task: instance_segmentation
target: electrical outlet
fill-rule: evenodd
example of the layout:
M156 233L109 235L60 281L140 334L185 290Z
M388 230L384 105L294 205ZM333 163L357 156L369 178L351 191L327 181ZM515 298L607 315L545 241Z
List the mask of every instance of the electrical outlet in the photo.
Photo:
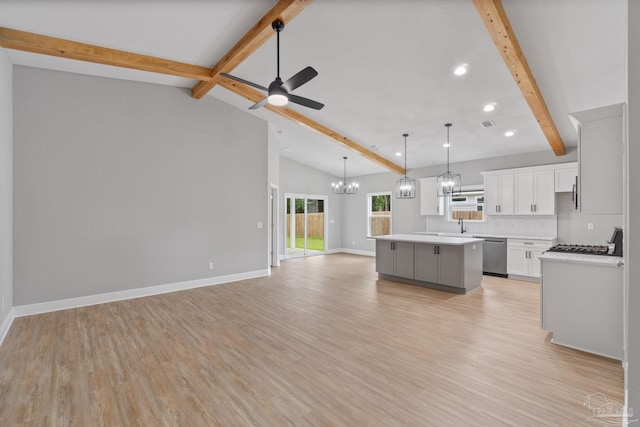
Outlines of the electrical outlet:
M4 309L5 305L5 300L3 296L1 299L1 308Z
M355 246L356 244L356 242L354 241L352 241L352 246Z
M214 266L213 262L209 262L208 267L210 270L213 270Z
M592 223L587 223L587 229L590 230L594 230L594 224Z

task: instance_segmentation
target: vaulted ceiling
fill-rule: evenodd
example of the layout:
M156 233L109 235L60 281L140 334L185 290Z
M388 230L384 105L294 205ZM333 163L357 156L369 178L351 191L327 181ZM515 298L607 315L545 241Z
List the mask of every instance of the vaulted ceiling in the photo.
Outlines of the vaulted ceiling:
M246 110L254 103L220 83L205 93L271 122L283 155L338 176L342 175L342 156L349 156L349 175L360 175L387 171L386 162L402 166L405 159L394 154L403 151L403 133L408 132L408 169L444 163L445 122L451 122L451 162L551 149L549 135L545 135L472 0L433 0L357 1L315 0L292 12L281 35L281 74L284 80L308 65L314 67L320 75L297 90L296 94L323 102L327 106L319 111L291 105L292 114L309 120L304 126L266 109ZM18 0L0 2L0 26L9 28L212 68L277 4L266 0L184 1L43 1ZM502 0L504 10L562 142L571 150L577 139L568 117L570 112L626 101L626 2L622 0ZM188 97L197 80L6 49L15 64L182 87ZM267 87L276 75L276 37L269 38L227 72ZM379 161L335 142L341 138L354 143L384 160ZM338 137L330 138L309 128L309 123L320 125ZM469 64L465 76L454 76L453 71L459 64ZM494 112L483 112L483 105L495 103ZM491 120L496 127L484 128L480 123ZM516 131L513 137L503 135L508 130Z

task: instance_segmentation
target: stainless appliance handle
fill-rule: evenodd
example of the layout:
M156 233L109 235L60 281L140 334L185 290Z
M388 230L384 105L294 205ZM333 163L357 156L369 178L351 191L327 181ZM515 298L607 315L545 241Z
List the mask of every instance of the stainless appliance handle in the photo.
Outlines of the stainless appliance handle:
M505 244L506 242L504 240L500 240L486 239L485 237L484 241L486 242L493 243Z

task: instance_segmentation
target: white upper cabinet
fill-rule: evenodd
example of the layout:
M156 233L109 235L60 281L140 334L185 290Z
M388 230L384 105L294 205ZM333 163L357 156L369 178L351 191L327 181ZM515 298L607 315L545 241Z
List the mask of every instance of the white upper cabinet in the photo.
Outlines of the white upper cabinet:
M554 170L543 170L518 173L514 174L515 190L515 215L555 215L555 201Z
M569 116L577 121L578 139L578 155L579 179L577 192L578 196L578 206L583 213L596 214L622 214L623 200L623 134L625 104L616 104L610 106L574 113Z
M555 169L555 192L575 192L576 187L577 183L578 171L578 167L577 162L570 164L566 164L566 166L560 167Z
M444 197L438 197L437 192L437 177L430 177L428 178L423 178L419 179L420 185L420 214L423 215L433 216L444 215Z
M485 190L485 211L487 215L514 215L514 177L513 173L504 173L502 174L488 174L484 176Z

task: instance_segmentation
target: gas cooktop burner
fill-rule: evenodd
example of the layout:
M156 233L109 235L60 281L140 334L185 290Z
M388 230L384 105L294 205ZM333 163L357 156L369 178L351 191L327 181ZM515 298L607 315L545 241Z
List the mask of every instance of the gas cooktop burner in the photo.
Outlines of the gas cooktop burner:
M607 245L586 245L564 244L559 244L549 249L550 252L556 252L575 253L597 255L608 255L608 249L609 249Z

